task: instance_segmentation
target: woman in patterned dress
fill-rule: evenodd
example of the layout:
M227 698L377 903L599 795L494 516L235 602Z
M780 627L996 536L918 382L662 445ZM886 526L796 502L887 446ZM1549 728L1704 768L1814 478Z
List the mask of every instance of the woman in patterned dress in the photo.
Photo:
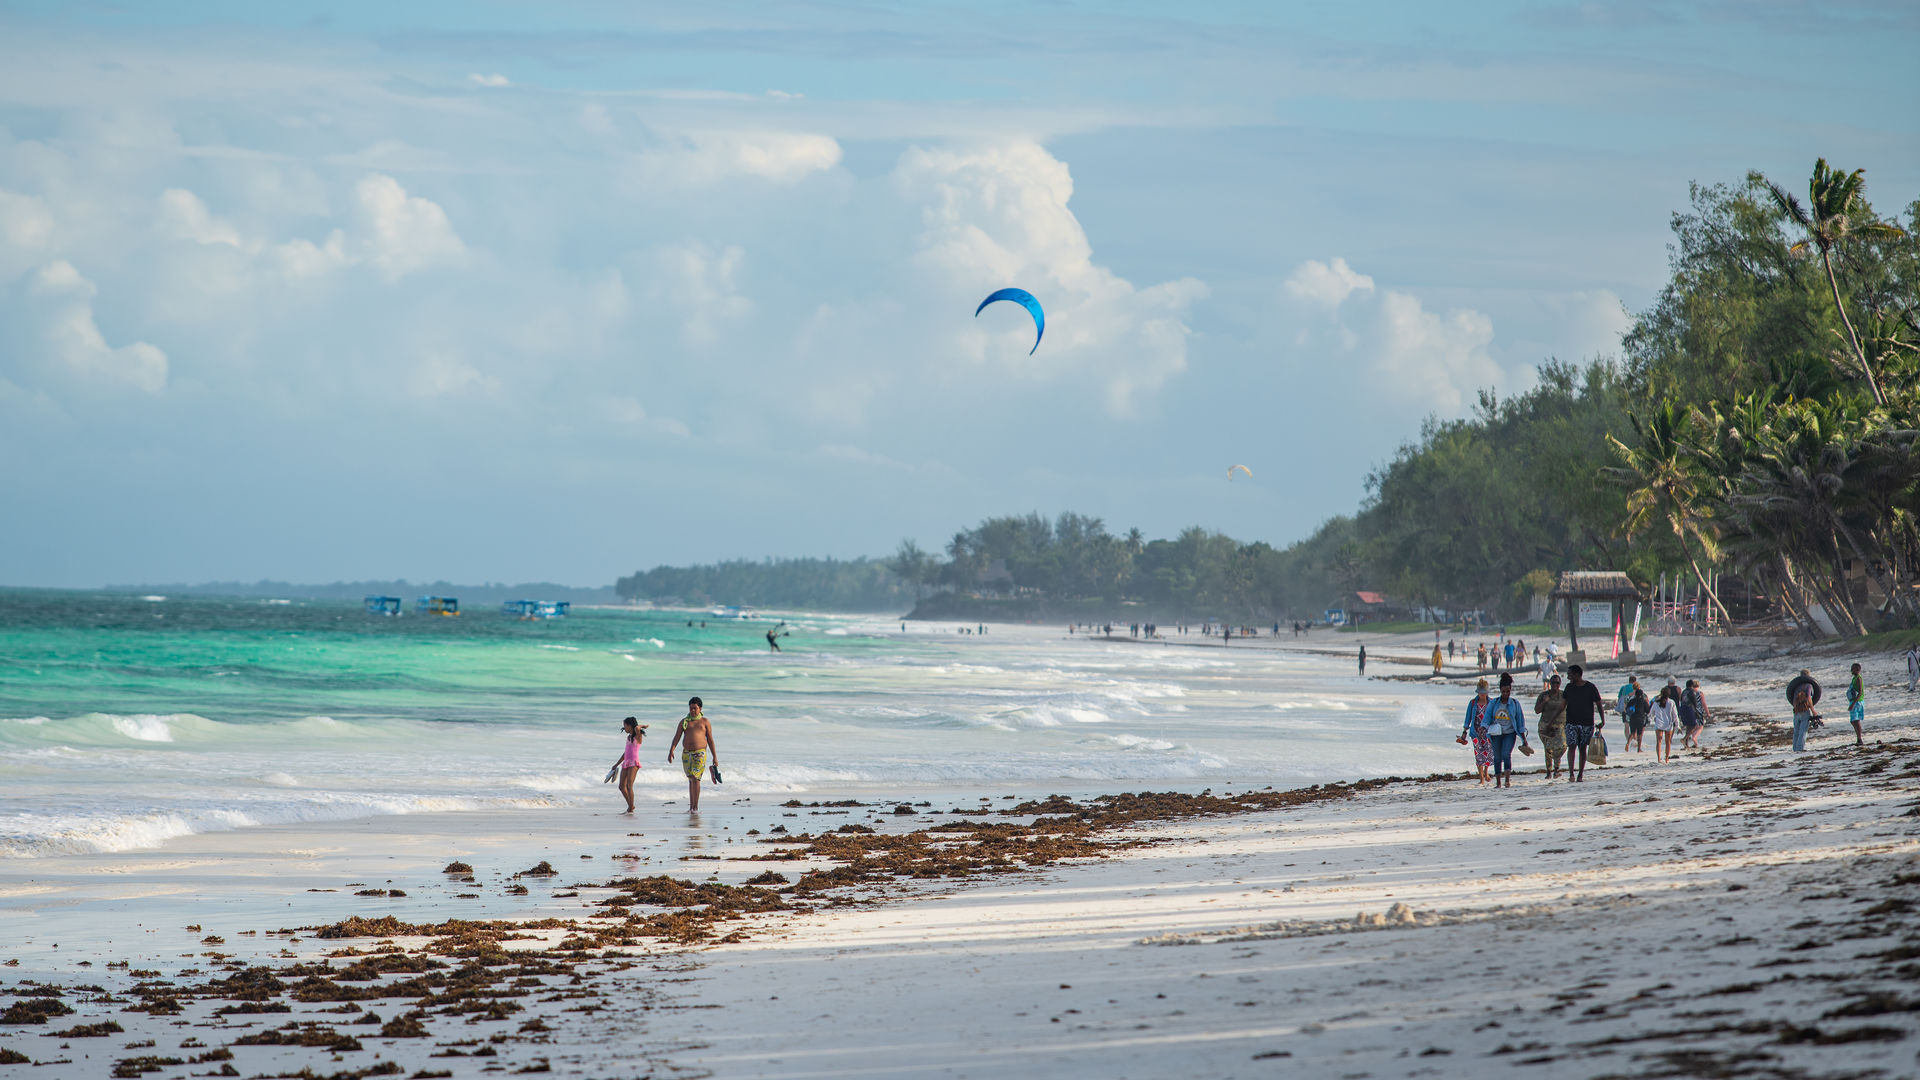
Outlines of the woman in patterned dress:
M1465 746L1471 740L1480 783L1485 786L1490 780L1490 770L1493 758L1491 743L1487 729L1487 712L1490 706L1488 679L1482 678L1478 680L1475 697L1468 703L1462 733L1456 741Z

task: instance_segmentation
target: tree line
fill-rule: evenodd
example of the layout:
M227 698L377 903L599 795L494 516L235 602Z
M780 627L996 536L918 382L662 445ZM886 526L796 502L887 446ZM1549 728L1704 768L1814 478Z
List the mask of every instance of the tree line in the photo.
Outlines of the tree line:
M915 591L883 562L874 559L788 558L759 561L743 560L688 567L661 566L618 579L613 588L622 599L705 606L717 604L743 606L747 605L846 611L897 611L912 606Z
M1725 618L1731 589L1745 611L1786 616L1816 635L1815 604L1840 634L1920 625L1920 245L1914 231L1920 200L1883 219L1866 200L1863 172L1832 169L1821 159L1802 191L1750 173L1742 183L1691 187L1688 210L1673 215L1669 281L1650 308L1635 318L1618 355L1575 364L1549 358L1524 394L1482 392L1468 417L1432 420L1369 475L1358 511L1328 520L1306 539L1280 548L1193 527L1168 540L1110 531L1101 519L1073 513L995 517L956 533L939 554L908 540L886 561L803 560L651 572L621 581L622 596L672 585L670 593L828 606L830 596L860 596L859 607L895 607L917 597L995 595L1045 606L1142 604L1159 616L1267 620L1312 616L1355 588L1379 589L1415 606L1516 617L1566 569L1621 569L1642 584L1685 579Z

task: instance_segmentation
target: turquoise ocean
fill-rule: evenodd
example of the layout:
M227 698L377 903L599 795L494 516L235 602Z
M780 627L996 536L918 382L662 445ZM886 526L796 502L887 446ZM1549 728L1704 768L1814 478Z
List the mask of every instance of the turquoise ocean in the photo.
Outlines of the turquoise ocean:
M264 825L477 809L563 807L615 799L599 781L620 750L619 720L632 714L651 724L640 783L643 802L685 798L685 783L664 752L688 696L700 694L714 718L727 795L923 794L1194 789L1227 782L1283 785L1462 768L1462 755L1448 737L1458 692L1357 678L1350 662L1274 648L1229 649L1091 642L1058 626L991 626L985 635L875 617L793 612L732 621L697 612L577 608L568 618L524 623L484 609L454 617L368 615L358 602L153 596L0 590L0 859L148 849L187 834ZM784 618L788 635L775 655L763 635Z

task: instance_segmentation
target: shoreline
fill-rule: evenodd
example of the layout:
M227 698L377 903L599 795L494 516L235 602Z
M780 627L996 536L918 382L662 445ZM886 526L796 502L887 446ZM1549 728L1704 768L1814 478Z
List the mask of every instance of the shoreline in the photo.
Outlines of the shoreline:
M155 851L104 858L88 884L9 874L7 937L25 947L1 958L0 1009L31 1002L52 982L74 1014L0 1028L0 1046L42 1063L32 1074L98 1077L113 1062L155 1057L160 1080L221 1067L189 1061L237 1038L308 1038L285 1023L324 1024L312 1047L254 1043L229 1050L243 1075L312 1068L317 1075L478 1074L492 1063L590 1076L644 1064L675 1073L784 1077L882 1073L1240 1076L1283 1065L1384 1075L1470 1075L1507 1060L1551 1076L1715 1074L1760 1061L1780 1077L1895 1074L1913 1062L1920 919L1903 895L1920 882L1920 704L1887 690L1892 657L1870 662L1869 748L1855 752L1833 719L1806 756L1785 756L1771 664L1720 667L1706 751L1663 766L1622 750L1582 788L1541 782L1531 757L1511 790L1487 791L1449 775L1231 814L1118 823L1098 837L1117 846L1021 872L989 864L959 880L852 881L824 904L743 914L700 943L646 937L598 948L580 932L616 893L598 887L614 877L665 873L695 886L770 871L792 878L795 861L752 861L771 823L823 837L849 825L883 836L965 820L1020 829L1034 817L979 812L999 797L896 815L889 806L780 805L765 795L712 804L698 830L643 817L610 839L606 814L494 818L482 830L394 829L391 817L333 827L329 844L299 850L294 828L205 835ZM391 999L285 998L290 1014L211 1013L220 1000L181 991L222 972L321 963L342 966L385 955L407 965L495 963L428 1013ZM516 927L558 918L576 925L476 937L327 939L303 930L361 914L417 922L506 918ZM123 920L94 946L21 932L23 907L57 931ZM438 872L454 856L478 867L470 882ZM271 866L233 859L235 845L282 859ZM70 1034L106 1022L123 1028L106 1038ZM544 858L558 875L515 877ZM503 997L517 978L545 988ZM406 897L353 897L355 885ZM327 1049L344 1034L364 1049Z

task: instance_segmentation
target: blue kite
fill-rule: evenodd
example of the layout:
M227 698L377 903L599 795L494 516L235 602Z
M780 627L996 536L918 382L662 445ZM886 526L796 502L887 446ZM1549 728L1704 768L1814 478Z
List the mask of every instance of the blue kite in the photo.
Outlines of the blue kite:
M1039 301L1030 293L1025 290L1017 288L1003 288L992 293L976 308L976 317L987 306L997 301L1010 301L1017 302L1028 310L1032 317L1036 327L1036 340L1030 355L1036 350L1044 333L1045 317Z

